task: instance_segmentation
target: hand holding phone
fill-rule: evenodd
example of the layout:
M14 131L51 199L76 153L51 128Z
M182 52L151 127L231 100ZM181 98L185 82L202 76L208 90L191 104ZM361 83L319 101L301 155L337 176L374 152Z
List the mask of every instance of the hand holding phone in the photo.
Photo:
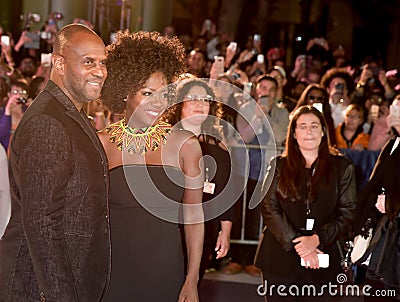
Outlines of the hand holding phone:
M253 38L254 42L258 42L261 41L261 35L259 34L254 34Z
M5 45L5 46L9 46L10 44L10 37L7 35L2 35L1 38L1 43Z
M379 114L379 110L380 106L375 104L372 104L370 110L372 122L373 121L375 122L378 118Z
M322 268L328 268L329 266L329 254L317 254L318 259L319 263L319 267ZM306 264L303 258L301 258L301 266L306 266ZM308 264L307 265L308 267Z
M222 56L215 56L214 59L214 66L217 76L224 74L224 57Z
M236 52L237 48L237 42L230 42L230 45L229 43L228 47L232 52Z

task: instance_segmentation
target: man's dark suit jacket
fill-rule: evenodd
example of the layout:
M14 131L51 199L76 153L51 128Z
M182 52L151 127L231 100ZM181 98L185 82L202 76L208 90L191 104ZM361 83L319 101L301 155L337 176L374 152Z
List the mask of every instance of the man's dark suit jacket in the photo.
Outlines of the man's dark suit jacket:
M109 234L108 211L108 165L105 153L94 129L83 112L79 112L71 101L54 82L50 81L26 112L13 137L10 147L10 180L12 200L12 216L3 238L0 242L0 301L99 301L109 281L111 252Z

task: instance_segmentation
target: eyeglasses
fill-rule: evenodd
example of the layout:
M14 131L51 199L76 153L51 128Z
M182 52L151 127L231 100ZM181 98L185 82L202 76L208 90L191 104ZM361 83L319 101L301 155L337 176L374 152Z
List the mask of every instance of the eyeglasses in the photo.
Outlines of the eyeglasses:
M210 95L194 95L190 94L186 96L185 100L194 102L195 101L207 102L207 103L212 101L215 99Z
M21 90L13 89L12 91L11 89L11 94L16 95L18 94L25 95L27 94L27 91L25 90Z
M319 102L323 102L325 99L324 97L318 96L309 95L308 98L310 101L314 102L315 100Z

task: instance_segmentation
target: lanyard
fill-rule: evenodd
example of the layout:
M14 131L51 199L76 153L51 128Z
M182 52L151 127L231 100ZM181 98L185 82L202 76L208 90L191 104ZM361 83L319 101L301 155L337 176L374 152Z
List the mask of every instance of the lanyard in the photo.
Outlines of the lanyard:
M307 217L310 216L311 212L310 201L311 203L311 188L312 182L311 182L313 175L314 177L315 171L315 167L313 167L311 174L310 176L308 173L307 178L306 184L307 190L306 207L306 215Z

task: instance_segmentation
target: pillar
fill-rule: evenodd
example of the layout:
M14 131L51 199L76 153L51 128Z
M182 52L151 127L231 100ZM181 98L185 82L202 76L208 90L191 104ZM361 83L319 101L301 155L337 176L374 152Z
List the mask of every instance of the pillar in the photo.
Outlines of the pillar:
M58 23L60 28L67 24L72 23L73 19L76 18L89 19L89 15L90 1L88 0L67 0L69 1L61 0L48 0L50 3L49 9L49 13L54 12L59 12L64 16Z
M172 17L172 0L146 0L142 2L143 6L143 30L150 31L157 31L162 32L165 26L171 23Z
M41 21L35 24L32 24L31 29L34 30L40 30L43 25L43 24L47 19L48 18L50 1L48 0L25 0L23 1L22 12L23 14L30 13L34 13L39 14L41 17ZM20 26L21 30L23 26L23 21L21 21L21 28Z

